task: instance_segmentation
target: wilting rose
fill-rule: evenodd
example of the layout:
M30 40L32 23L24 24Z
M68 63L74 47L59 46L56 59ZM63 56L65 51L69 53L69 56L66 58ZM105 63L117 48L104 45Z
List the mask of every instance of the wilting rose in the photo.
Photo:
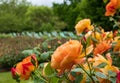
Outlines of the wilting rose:
M61 73L64 72L65 69L71 69L71 68L75 63L75 59L77 59L81 52L82 46L80 42L76 40L71 40L62 45L57 48L53 54L51 58L51 67L57 69L59 69Z
M25 80L29 79L29 78L31 74L31 71L32 73L35 69L36 66L37 68L37 60L35 55L34 54L30 56L29 56L24 59L23 60L23 61L18 63L14 69L16 73L17 71L18 75L19 73L20 79L24 79ZM35 63L34 65L31 61L32 59L36 60L34 61ZM14 74L13 73L13 75L14 75Z
M106 51L111 48L110 42L108 41L103 41L98 44L97 45L94 50L93 54L95 55L104 53Z
M75 29L77 33L77 35L81 34L83 31L88 30L92 30L93 29L93 25L92 27L90 19L84 19L80 21L76 24Z
M110 1L106 6L106 11L105 16L114 16L114 14L115 14L117 9L120 8L120 0L110 0Z
M120 70L117 74L117 76L116 83L120 83Z

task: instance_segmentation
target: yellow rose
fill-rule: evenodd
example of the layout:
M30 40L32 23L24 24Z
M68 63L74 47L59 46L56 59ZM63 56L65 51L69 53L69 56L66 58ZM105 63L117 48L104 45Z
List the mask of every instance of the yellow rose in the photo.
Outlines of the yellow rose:
M80 21L76 24L75 29L77 33L77 35L81 34L84 30L92 30L93 29L93 25L92 27L90 19L84 19Z

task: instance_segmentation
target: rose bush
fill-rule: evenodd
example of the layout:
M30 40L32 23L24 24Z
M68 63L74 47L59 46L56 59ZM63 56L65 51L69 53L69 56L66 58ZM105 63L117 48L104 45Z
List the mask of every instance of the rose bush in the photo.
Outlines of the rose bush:
M17 80L19 83L19 80L26 80L30 78L31 77L34 82L37 83L120 83L120 72L119 67L118 67L113 64L113 60L112 56L119 55L120 47L120 38L119 31L104 31L104 29L96 26L91 23L90 19L84 19L82 20L81 20L76 24L75 29L79 38L78 40L73 40L71 39L65 43L56 48L57 49L53 52L49 52L33 54L29 56L22 61L17 64L11 69L13 78ZM105 15L108 16L114 16L116 12L117 13L118 13L117 9L119 9L120 3L119 5L119 0L110 0L106 7L106 11Z

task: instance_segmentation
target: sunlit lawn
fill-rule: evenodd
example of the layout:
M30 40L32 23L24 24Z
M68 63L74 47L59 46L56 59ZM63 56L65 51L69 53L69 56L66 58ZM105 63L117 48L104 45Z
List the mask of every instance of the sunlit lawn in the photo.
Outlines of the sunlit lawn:
M3 72L1 73L0 71L0 83L18 83L14 80L13 80L10 72ZM29 81L22 81L19 83L32 83Z

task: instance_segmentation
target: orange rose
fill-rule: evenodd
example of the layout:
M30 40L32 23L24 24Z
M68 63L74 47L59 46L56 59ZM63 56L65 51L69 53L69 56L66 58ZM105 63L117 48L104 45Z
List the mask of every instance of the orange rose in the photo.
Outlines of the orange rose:
M106 11L105 16L113 16L116 12L116 11L120 6L120 0L110 0L110 1L107 5L106 7Z
M29 79L29 78L31 74L31 72L33 72L35 68L35 65L37 68L37 60L35 55L30 55L32 56L29 56L24 59L23 60L23 61L18 63L14 69L16 69L14 71L18 73L20 77L20 79L24 79L25 80ZM33 58L34 61L35 59L34 63L35 61L35 64L31 62ZM33 64L34 64L34 65L33 66ZM14 74L14 73L13 72L13 74Z
M77 33L77 35L78 35L82 33L83 31L87 29L88 30L92 30L93 29L93 25L92 27L90 19L84 19L80 21L76 24L75 28Z
M51 67L57 69L59 69L61 73L63 73L65 69L71 69L71 68L75 63L75 58L76 60L79 55L80 55L82 47L82 46L80 42L76 40L71 40L62 45L57 48L53 54L51 58Z
M106 51L111 48L110 42L104 41L103 41L99 43L94 50L93 54L95 55L104 53Z

